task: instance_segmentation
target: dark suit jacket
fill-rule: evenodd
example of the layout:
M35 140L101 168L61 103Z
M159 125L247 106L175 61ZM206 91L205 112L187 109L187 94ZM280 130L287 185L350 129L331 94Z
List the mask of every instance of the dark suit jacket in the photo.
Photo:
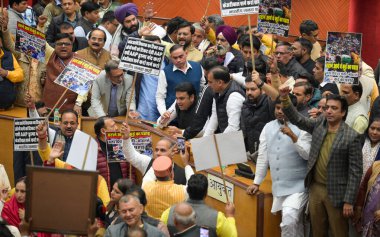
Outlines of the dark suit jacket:
M327 168L327 192L332 202L335 207L342 207L344 203L354 204L358 191L361 179L363 167L362 164L362 152L360 140L361 135L348 126L344 121L342 121L332 145L331 151ZM308 172L305 181L305 187L309 188L313 182L314 170L322 145L328 130L327 121L323 115L316 119L311 119L301 116L292 105L283 109L290 122L308 133L312 134L312 143L309 156L308 165Z

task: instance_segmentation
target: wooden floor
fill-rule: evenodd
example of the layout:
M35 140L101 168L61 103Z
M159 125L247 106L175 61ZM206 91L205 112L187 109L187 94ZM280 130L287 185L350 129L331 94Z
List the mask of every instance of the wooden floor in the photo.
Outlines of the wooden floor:
M226 180L230 182L234 185L234 202L236 209L236 221L239 237L280 237L280 230L279 226L281 218L281 215L272 215L270 212L272 204L271 184L270 173L269 171L266 178L260 187L261 193L258 195L250 196L246 194L245 190L253 181L242 177L234 175L235 165L226 167ZM26 109L17 107L7 111L0 111L0 133L3 137L0 141L0 163L4 165L12 185L13 183L13 118L19 118L26 117ZM164 131L150 127L141 123L137 120L128 121L132 131L151 131L153 144L155 145L161 137L166 137L171 139ZM81 130L93 136L95 135L93 129L95 119L91 118L82 118ZM224 213L225 204L211 197L207 197L206 201L209 205ZM217 168L200 172L206 175L211 174L221 178L221 174ZM176 155L173 160L182 167L183 165L180 156ZM122 122L125 118L114 118L118 123ZM253 170L255 170L254 164L250 164Z

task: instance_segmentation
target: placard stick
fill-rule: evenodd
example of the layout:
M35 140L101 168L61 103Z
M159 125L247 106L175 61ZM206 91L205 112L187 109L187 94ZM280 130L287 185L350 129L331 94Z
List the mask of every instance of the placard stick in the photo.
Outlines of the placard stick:
M85 153L84 158L82 165L82 169L83 171L87 160L87 158L88 152L91 140L91 136L89 136L88 139Z
M248 15L248 24L249 30L250 34L249 32L250 44L251 52L252 68L252 72L256 71L255 70L255 64L254 55L253 44L253 40L251 22L251 17L252 16Z
M226 185L225 178L222 166L221 161L219 150L218 144L216 138L216 137L214 133L213 137L217 153L218 160L222 175L223 182L224 188L224 190L226 197L227 202L229 202L229 198L228 198Z
M34 166L34 160L33 151L30 151L30 155L31 165Z
M32 60L34 60L30 57L28 57L29 59L29 79L27 89L27 93L30 94L31 76L32 78Z
M206 7L205 12L203 16L206 17L208 10L211 0L208 0L207 6Z
M68 88L66 88L64 92L63 92L61 96L51 110L47 116L47 120L49 118L54 111L57 106L62 99L64 97L68 90Z
M82 117L79 113L78 118L78 125L77 129L81 130L81 123Z
M271 42L269 55L271 55L273 50L273 48L274 36L272 33L271 38Z
M125 121L127 122L130 110L131 103L133 98L135 87L137 75L137 72L135 72L133 79L132 86L131 90L132 90L130 95L128 104L126 116Z

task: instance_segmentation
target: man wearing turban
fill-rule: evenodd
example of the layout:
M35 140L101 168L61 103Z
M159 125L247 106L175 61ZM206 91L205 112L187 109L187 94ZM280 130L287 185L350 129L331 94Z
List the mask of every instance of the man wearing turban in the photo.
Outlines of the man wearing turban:
M237 73L243 71L244 65L244 57L240 51L231 47L237 42L237 35L235 31L232 27L226 25L222 25L217 28L216 33L217 38L216 39L216 45L208 50L206 52L206 57L203 59L206 60L213 57L216 58L220 65L227 67L230 73Z

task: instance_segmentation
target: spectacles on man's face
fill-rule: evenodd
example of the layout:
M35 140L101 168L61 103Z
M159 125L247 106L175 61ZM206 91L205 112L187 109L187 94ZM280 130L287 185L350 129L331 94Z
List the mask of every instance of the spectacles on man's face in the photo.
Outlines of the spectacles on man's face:
M57 41L56 46L63 47L67 47L72 45L72 43L70 42L58 42Z
M282 55L280 56L290 53L288 52L274 52L274 55Z
M96 42L100 42L100 43L104 42L104 38L101 38L91 37L90 40Z

